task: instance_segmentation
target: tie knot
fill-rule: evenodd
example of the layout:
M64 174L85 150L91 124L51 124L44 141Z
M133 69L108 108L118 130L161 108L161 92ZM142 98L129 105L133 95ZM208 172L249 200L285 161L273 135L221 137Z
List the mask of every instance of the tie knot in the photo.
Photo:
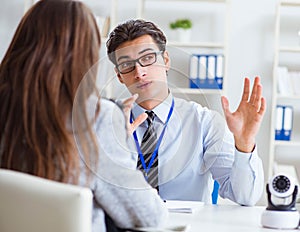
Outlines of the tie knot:
M155 113L152 111L147 111L145 112L149 115L148 116L147 120L149 124L152 123L153 120L155 116Z

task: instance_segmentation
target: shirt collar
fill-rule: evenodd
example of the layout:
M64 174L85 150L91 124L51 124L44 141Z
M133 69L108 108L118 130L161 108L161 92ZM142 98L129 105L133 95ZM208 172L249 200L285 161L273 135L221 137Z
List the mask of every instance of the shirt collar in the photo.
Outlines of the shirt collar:
M168 96L166 99L153 109L152 110L160 121L165 124L168 116L168 113L172 104L173 95L170 92ZM138 115L139 115L147 110L135 103L133 107L132 112L135 119Z

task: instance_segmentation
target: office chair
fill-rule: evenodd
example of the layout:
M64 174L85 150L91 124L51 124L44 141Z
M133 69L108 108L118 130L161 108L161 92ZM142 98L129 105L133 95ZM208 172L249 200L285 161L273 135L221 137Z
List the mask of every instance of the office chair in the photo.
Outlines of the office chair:
M214 181L214 185L212 195L211 193L212 199L212 204L217 204L218 199L218 195L219 185L217 181Z
M92 230L92 194L90 189L68 184L65 184L14 171L0 169L0 231L3 232L88 232Z

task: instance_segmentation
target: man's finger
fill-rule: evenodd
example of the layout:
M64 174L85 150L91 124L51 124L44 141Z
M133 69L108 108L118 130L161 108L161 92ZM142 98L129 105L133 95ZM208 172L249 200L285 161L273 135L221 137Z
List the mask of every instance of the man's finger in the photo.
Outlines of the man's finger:
M145 113L143 113L139 115L131 124L131 126L132 132L136 130L139 125L141 124L147 119L148 115Z
M131 109L132 104L135 102L138 97L138 94L135 94L125 100L123 102L124 107L125 106L129 106Z
M244 82L244 88L243 90L242 101L248 101L250 93L250 82L249 78L245 77Z

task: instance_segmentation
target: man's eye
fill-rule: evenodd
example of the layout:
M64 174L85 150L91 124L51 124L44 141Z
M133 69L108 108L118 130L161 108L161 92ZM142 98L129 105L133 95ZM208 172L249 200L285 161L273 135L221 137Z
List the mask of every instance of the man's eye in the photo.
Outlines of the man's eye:
M132 66L132 62L125 62L119 65L119 67L123 69L126 68L131 67Z
M154 54L147 54L149 55L144 55L146 56L142 57L142 61L145 62L151 60L155 59L154 58Z

